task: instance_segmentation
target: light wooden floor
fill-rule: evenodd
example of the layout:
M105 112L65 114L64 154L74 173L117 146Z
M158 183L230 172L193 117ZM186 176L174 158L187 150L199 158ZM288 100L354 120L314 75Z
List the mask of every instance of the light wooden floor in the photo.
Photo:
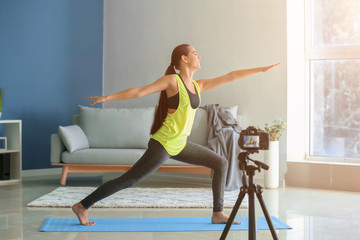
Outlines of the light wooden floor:
M281 188L276 190L265 190L263 194L270 215L276 216L293 227L293 230L284 230L278 231L279 239L301 240L306 239L313 240L330 239L359 239L360 233L360 193L352 192L330 191L315 189L287 188ZM45 218L71 218L75 217L70 209L27 209L26 204L31 201L59 187L59 175L52 175L46 176L46 169L43 174L35 177L26 177L21 184L5 186L0 186L0 239L34 239L38 240L45 239L97 239L128 239L135 240L140 239L155 240L184 240L219 239L221 232L181 232L171 233L165 232L155 233L42 233L38 231ZM92 218L171 217L211 217L211 209L91 209L89 213ZM137 187L211 187L211 181L207 178L197 178L174 174L170 176L162 173L156 173L137 185ZM103 175L85 174L69 175L67 186L96 186L117 176L113 174L108 173ZM230 232L227 239L247 239L247 232ZM257 239L271 239L270 231L259 231ZM247 216L247 210L240 210L238 216ZM257 203L256 211L259 216L263 215L260 207ZM230 210L225 211L228 215Z

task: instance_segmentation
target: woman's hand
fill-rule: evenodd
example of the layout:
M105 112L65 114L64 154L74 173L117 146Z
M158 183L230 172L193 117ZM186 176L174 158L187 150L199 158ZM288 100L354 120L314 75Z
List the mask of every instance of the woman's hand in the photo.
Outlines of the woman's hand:
M275 64L268 66L262 68L262 72L265 72L274 68L278 67L278 66L282 64L280 63L276 63L278 64Z
M93 105L97 103L103 103L107 102L106 99L106 97L102 96L100 97L86 97L85 99L94 101L90 104Z
M148 85L141 87L136 87L112 94L104 96L88 97L85 98L85 99L94 101L90 104L93 105L97 103L104 103L114 101L124 100L128 99L139 98L146 95L165 90L169 87L169 83L172 82L176 84L177 84L177 82L175 76L171 75L167 75L162 77L156 81ZM177 88L177 85L174 86Z

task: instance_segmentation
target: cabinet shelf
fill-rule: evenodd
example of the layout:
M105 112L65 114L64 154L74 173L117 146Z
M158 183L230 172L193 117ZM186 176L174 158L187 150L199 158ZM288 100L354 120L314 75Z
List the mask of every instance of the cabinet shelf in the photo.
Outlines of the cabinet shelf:
M22 151L20 150L12 150L6 149L8 150L0 150L0 154L15 153L19 153Z
M21 181L21 179L12 179L8 180L0 180L0 186L3 185L7 185L20 183Z
M0 186L2 185L13 184L21 182L22 176L21 178L22 166L22 120L0 120L0 128L2 128L2 132L0 135L2 137L6 137L7 141L7 148L5 151L4 149L0 150L0 154L0 158L4 159L7 157L2 157L1 155L9 154L10 160L10 180L0 180ZM0 172L0 174L5 174L3 173Z

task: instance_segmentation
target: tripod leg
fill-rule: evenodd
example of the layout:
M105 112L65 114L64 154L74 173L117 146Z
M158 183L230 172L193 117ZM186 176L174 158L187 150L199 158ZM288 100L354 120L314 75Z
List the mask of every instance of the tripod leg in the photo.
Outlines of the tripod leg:
M245 189L242 187L239 194L238 198L231 213L224 229L220 238L220 240L225 240L229 230L230 230L232 224L239 208L243 199L245 196Z
M255 207L255 192L256 190L254 185L253 185L249 187L249 194L248 192L249 200L249 210L248 208L249 215L249 219L248 228L249 226L248 235L249 233L248 238L250 240L255 240L256 238L256 226Z
M257 186L256 194L260 204L263 212L265 216L266 220L271 232L272 236L274 240L278 240L278 236L277 235L273 224L270 216L267 209L261 193L262 193L262 190L260 186Z

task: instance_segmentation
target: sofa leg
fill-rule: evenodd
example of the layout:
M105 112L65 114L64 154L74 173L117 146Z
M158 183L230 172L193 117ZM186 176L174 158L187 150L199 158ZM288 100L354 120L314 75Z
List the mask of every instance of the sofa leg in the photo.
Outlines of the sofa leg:
M63 166L62 173L60 181L60 184L64 186L66 185L66 180L68 172L68 166Z

